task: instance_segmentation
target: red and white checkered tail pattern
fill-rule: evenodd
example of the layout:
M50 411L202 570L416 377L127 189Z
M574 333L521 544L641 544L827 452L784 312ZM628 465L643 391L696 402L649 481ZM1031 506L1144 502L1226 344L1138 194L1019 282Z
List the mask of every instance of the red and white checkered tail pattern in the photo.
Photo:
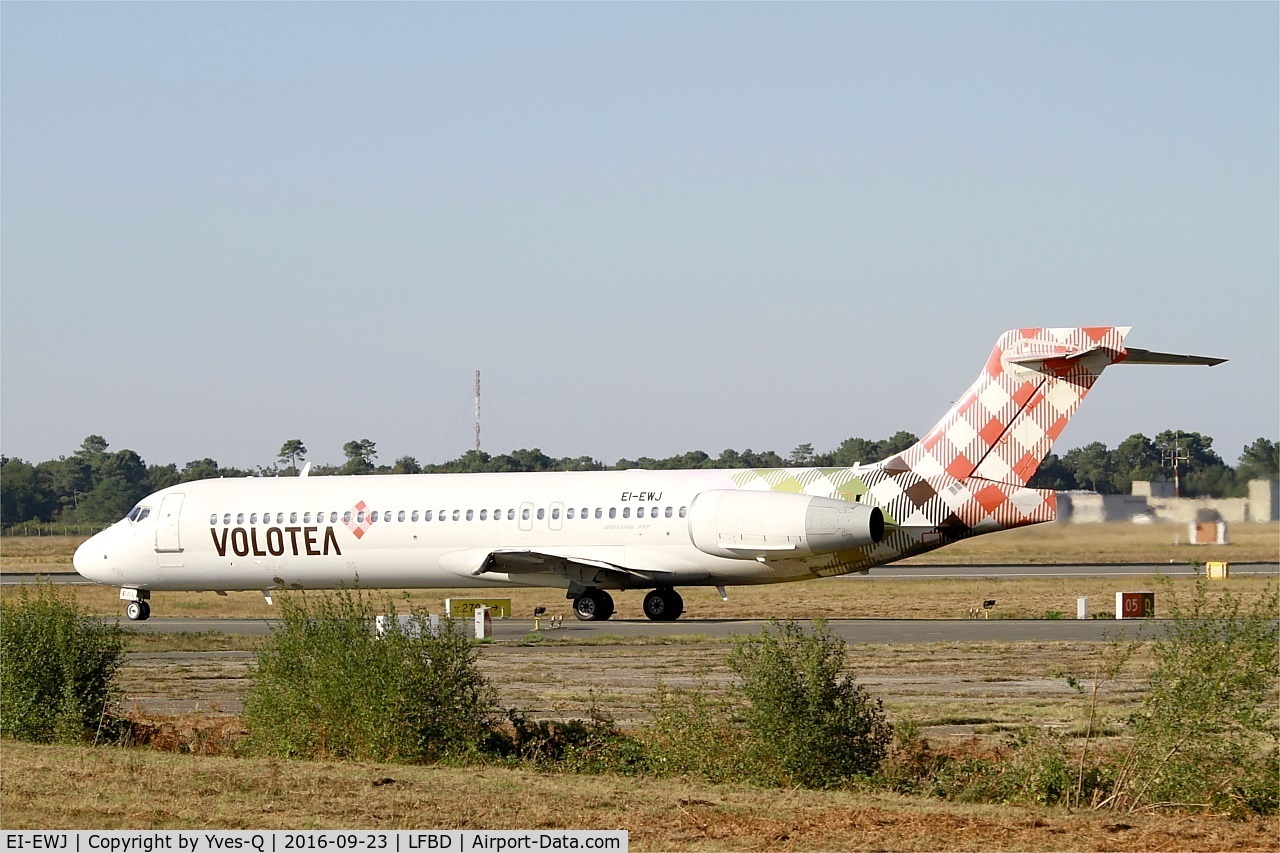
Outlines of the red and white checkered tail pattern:
M979 377L936 426L917 444L885 463L888 471L905 469L925 478L946 474L959 481L977 479L1024 487L1104 368L1124 358L1123 340L1130 327L1083 327L1079 328L1035 328L1010 330L1001 336Z

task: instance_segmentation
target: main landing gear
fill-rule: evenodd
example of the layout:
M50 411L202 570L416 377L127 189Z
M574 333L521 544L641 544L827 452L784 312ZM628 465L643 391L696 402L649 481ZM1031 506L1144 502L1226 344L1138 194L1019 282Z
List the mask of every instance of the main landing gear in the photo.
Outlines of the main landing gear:
M580 596L573 600L573 607L576 617L583 621L601 621L609 619L614 613L614 603L612 598L606 591L596 588L586 589Z
M644 598L643 609L646 616L653 621L674 621L680 617L684 609L683 598L671 587L660 587L649 592ZM615 606L612 597L606 592L598 588L589 588L573 600L573 607L576 617L583 621L601 621L609 619L614 614Z
M667 587L660 587L649 592L645 597L643 603L643 609L646 616L653 621L675 621L683 612L684 606L682 598L674 589Z

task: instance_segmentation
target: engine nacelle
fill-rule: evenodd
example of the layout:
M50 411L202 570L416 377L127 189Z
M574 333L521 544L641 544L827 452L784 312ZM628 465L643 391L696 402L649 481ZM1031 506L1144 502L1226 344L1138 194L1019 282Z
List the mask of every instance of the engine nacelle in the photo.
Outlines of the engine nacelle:
M697 494L688 508L689 533L693 543L700 551L716 556L746 559L799 557L830 553L873 545L882 541L885 529L884 515L878 507L835 499L788 493L751 490L710 490Z

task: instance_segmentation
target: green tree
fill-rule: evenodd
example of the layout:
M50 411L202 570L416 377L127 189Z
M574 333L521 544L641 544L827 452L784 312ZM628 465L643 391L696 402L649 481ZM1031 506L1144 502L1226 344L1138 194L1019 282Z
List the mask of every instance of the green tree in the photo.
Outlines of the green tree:
M292 474L296 476L299 472L298 463L305 458L307 454L307 450L301 439L291 439L284 442L278 454L278 458L282 462L288 463Z
M812 443L803 443L792 450L789 456L789 465L797 467L807 467L813 465L815 453Z
M1083 447L1070 449L1062 458L1062 464L1071 471L1076 483L1083 487L1087 487L1096 492L1107 494L1115 492L1110 465L1110 456L1104 443L1093 442Z
M125 516L143 495L138 487L127 482L122 476L110 475L101 480L91 491L82 497L76 519L83 522L103 524L119 520Z
M180 477L181 482L188 482L207 479L214 479L222 476L219 465L214 459L207 458L189 461L182 469Z
M422 473L422 467L414 457L410 456L404 456L397 459L391 469L389 473L402 474L418 474Z
M341 474L352 475L368 474L374 471L373 460L377 457L375 442L367 439L349 441L343 445L343 453L347 460L341 470Z
M0 457L0 522L7 526L17 523L35 520L49 520L58 505L54 495L42 484L36 467L20 459Z
M1280 480L1280 444L1259 436L1253 443L1244 448L1238 462L1237 479L1242 483L1257 479Z
M1032 488L1060 491L1068 491L1078 487L1072 470L1064 464L1061 458L1051 453L1046 456L1030 479L1028 485Z
M1110 455L1111 460L1110 465L1114 485L1118 493L1127 494L1132 492L1132 482L1137 481L1162 481L1167 479L1169 473L1168 469L1162 469L1160 451L1152 440L1141 434L1133 434L1121 442Z
M181 481L181 475L175 463L169 463L165 465L156 465L148 466L145 481L145 491L149 493L176 485Z

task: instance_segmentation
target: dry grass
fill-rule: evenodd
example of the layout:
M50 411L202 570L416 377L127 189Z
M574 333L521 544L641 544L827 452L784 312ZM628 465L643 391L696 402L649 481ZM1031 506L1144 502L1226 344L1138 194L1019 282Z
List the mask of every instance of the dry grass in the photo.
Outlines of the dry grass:
M873 792L780 791L641 778L562 776L499 768L449 768L394 765L287 762L176 755L137 750L34 746L0 741L0 803L6 828L176 829L429 828L627 829L632 849L639 851L843 850L959 851L963 850L1038 851L1274 850L1280 822L1273 818L1238 822L1197 815L1116 816L1051 809L956 805Z

